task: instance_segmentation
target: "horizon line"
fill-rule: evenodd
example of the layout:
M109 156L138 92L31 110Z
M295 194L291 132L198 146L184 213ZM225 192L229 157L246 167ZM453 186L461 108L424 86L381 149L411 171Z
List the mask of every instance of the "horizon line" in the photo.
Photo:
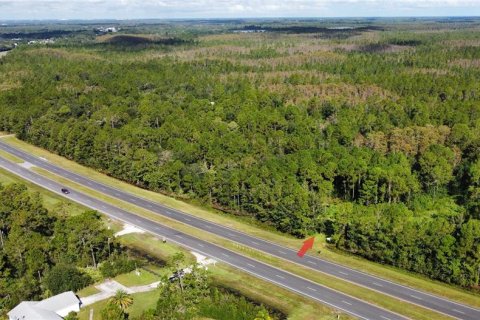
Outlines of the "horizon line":
M237 20L274 19L272 20L281 19L400 19L445 18L480 18L480 15L426 15L396 16L394 15L390 16L387 15L383 16L286 16L264 17L194 17L172 18L92 18L70 18L66 19L60 18L50 18L30 19L26 18L14 19L0 19L0 21L12 22L53 21L104 21L108 20L113 21L122 21L155 20L174 21L197 20Z

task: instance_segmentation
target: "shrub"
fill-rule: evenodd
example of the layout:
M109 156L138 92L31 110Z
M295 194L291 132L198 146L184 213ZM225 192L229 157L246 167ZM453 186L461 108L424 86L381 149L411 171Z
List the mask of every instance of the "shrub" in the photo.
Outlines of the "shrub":
M45 279L45 284L48 289L55 295L67 291L77 291L93 283L91 277L85 274L73 266L65 265L55 265L49 272Z
M125 256L118 256L111 258L100 265L100 271L104 277L109 278L114 277L118 275L123 273L127 273L132 271L140 264L138 261L130 259Z

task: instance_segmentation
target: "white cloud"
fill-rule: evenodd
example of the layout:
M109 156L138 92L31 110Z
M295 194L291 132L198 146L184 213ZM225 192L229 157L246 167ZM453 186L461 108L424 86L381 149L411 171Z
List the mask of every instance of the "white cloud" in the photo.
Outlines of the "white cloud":
M317 0L0 0L0 19L93 18L181 18L192 17L196 18L231 17L303 16L318 17L327 16L392 16L409 14L418 15L480 15L480 0Z

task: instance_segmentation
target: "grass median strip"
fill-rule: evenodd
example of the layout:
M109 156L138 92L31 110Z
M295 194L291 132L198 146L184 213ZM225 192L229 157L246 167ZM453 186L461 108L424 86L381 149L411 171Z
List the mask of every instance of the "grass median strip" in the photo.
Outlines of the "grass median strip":
M430 310L393 298L369 289L364 288L334 277L326 275L284 260L269 255L251 248L243 246L225 239L168 218L132 204L106 195L102 193L58 176L43 169L39 168L33 168L32 170L46 177L54 180L66 186L128 211L151 220L173 228L184 233L192 235L198 238L253 258L270 264L301 276L312 281L340 291L360 299L414 319L450 319Z
M51 211L55 211L59 213L66 213L67 210L69 214L76 215L89 209L77 203L71 202L67 200L63 197L59 195L49 191L30 182L22 179L6 170L0 168L0 183L4 185L12 183L21 183L27 186L28 189L34 192L41 193L43 198L43 204L45 208Z
M17 163L22 163L25 162L21 159L5 151L1 150L0 151L0 156L12 162Z

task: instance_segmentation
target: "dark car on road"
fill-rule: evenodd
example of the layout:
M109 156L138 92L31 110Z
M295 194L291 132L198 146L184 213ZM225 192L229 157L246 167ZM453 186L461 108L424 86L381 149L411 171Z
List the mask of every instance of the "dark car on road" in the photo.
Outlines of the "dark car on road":
M66 194L70 194L70 191L68 189L64 188L61 189L62 193Z

